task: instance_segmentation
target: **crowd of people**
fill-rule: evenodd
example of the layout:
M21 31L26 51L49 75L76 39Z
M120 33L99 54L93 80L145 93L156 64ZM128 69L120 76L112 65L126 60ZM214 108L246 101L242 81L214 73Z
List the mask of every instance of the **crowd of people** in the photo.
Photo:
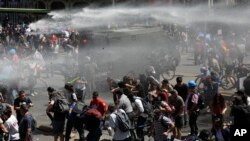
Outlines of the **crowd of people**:
M198 84L193 80L189 80L187 83L183 82L183 77L176 77L176 84L171 84L166 78L161 81L156 77L157 69L150 65L145 73L137 77L125 76L120 80L108 77L107 82L109 89L112 94L113 100L112 104L107 103L99 94L96 87L96 79L95 75L98 68L90 56L84 57L85 61L79 61L79 50L81 43L85 43L88 41L80 39L78 31L70 29L65 29L56 33L43 34L50 31L34 31L24 24L15 25L7 24L1 29L0 36L1 71L4 77L8 76L8 87L7 92L2 90L0 109L1 114L0 123L0 140L21 141L32 141L34 124L34 119L29 111L33 104L28 95L34 95L35 80L44 72L49 77L53 77L55 67L51 66L51 61L56 59L60 52L67 53L67 62L64 69L60 68L62 74L65 78L64 93L52 87L47 87L49 102L46 112L50 120L54 136L54 141L63 140L69 141L72 130L77 130L79 134L79 140L95 141L99 141L102 135L104 129L108 130L114 141L124 141L135 140L144 141L146 136L152 136L155 141L169 141L175 139L183 140L183 128L189 126L190 130L189 138L199 138L205 141L210 140L212 137L219 141L228 141L230 134L229 127L224 127L225 113L229 108L225 99L219 91L219 76L224 66L229 72L236 62L242 65L245 53L243 47L236 40L236 35L232 33L230 40L226 41L221 34L215 35L201 33L197 32L195 38L185 29L178 31L176 27L172 28L164 27L169 36L169 41L174 48L181 47L181 52L190 51L193 41L194 45L194 65L202 64L201 73L210 80L201 82L205 84L202 90L198 88ZM240 90L236 92L231 110L231 114L234 118L234 125L242 125L241 120L239 107L249 108L249 99L245 91ZM199 131L197 123L197 119L204 108L204 103L207 110L211 115L211 130ZM22 72L26 60L35 62L28 64L32 70L28 77L29 94L20 88L20 82L25 78L24 73L15 73ZM66 106L63 111L59 111L56 107L62 99L65 99ZM67 80L76 69L77 78L72 80ZM86 104L86 96L91 97L92 93L92 98L90 104ZM88 130L88 135L84 137L84 130ZM84 68L82 71L78 68ZM243 75L247 76L247 72ZM77 107L79 111L75 111Z
M230 140L230 129L228 125L225 125L226 111L229 109L225 99L218 90L209 103L206 98L202 100L202 95L198 92L197 85L193 80L189 80L187 84L183 82L182 77L177 77L175 85L170 84L168 80L163 80L160 84L154 77L154 71L150 72L147 72L146 81L138 80L124 75L123 80L117 82L110 78L107 81L113 96L113 102L109 104L99 96L98 92L93 92L91 101L86 110L82 112L82 116L78 117L72 110L72 106L76 105L77 101L81 96L74 93L74 86L70 84L65 84L65 89L71 88L65 95L70 103L69 110L64 115L59 118L56 118L58 113L53 110L55 116L52 120L53 130L55 134L55 141L59 137L63 141L64 123L67 118L65 139L69 141L69 135L73 126L78 131L80 139L81 140L85 139L84 135L83 124L89 132L85 140L100 140L103 128L104 129L108 130L114 141L145 140L146 136L150 137L151 136L157 141L183 140L182 129L189 126L191 132L185 139L198 139L206 141L215 139L216 140L222 140L226 141ZM235 125L249 124L245 122L240 124L243 114L239 114L238 106L245 107L249 107L249 99L245 92L240 90L235 93L233 100L234 103L231 110L231 115L235 118L233 121ZM211 119L211 127L206 130L199 131L197 120L204 107L203 102L207 102L206 106L210 109ZM51 100L47 110L48 113L53 104L55 104L57 92L52 88L49 87L48 90ZM121 122L127 123L130 126L126 129Z

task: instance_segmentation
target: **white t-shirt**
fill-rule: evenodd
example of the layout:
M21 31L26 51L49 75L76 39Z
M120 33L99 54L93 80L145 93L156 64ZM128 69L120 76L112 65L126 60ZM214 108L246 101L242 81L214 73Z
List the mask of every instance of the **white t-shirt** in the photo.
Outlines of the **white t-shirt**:
M110 115L109 124L110 127L114 129L115 132L114 133L113 139L116 140L123 140L130 137L130 135L129 131L123 132L118 128L118 122L116 118L116 114L114 114L118 111L116 111ZM118 109L122 112L125 113L125 111L121 109Z
M134 102L137 110L136 110L140 116L145 117L147 117L147 115L148 114L144 113L144 109L141 99L140 101L140 97L135 97L135 102Z
M16 118L14 115L11 115L5 123L6 124L4 124L7 129L9 132L10 140L18 140L20 139L19 135L19 131L18 128L19 128L17 119Z

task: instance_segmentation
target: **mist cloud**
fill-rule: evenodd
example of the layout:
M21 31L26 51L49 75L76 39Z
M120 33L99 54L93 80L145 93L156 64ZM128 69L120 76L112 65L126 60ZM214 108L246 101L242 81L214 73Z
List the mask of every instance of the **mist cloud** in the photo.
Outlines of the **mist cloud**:
M53 11L49 13L52 19L43 19L31 24L30 26L35 29L46 29L49 27L53 28L55 27L60 28L64 28L68 26L77 29L81 29L101 27L108 27L108 25L115 24L121 26L133 26L134 23L144 24L148 21L165 24L173 23L183 25L201 22L213 22L229 24L239 24L237 25L245 24L245 25L250 23L250 19L246 18L250 16L250 9L246 8L242 9L231 8L231 9L225 6L216 5L210 10L207 5L200 5L194 7L172 6L150 6L134 8L135 7L120 7L94 8L84 8L78 11L74 10L70 11L67 10L63 11Z

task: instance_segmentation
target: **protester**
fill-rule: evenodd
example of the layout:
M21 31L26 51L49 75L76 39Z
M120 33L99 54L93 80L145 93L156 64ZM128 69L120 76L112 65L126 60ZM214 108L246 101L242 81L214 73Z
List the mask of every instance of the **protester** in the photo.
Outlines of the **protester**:
M191 81L188 81L189 94L187 98L186 104L187 106L187 110L189 117L189 124L191 132L191 134L199 135L198 134L198 132L197 119L199 115L199 109L197 103L198 105L198 93L196 91L196 84L193 80L189 80Z
M16 115L18 122L18 124L20 124L22 117L20 110L21 105L27 105L28 107L32 107L33 105L33 104L29 97L27 97L25 91L22 90L18 92L19 97L15 99L14 104L14 110L16 110Z
M177 91L175 90L170 91L171 95L169 98L169 104L174 106L174 111L172 115L174 119L175 125L175 129L173 130L174 136L175 138L180 139L181 139L182 135L182 130L184 123L184 107L185 105L183 99L179 96Z
M171 133L175 126L173 121L162 113L161 110L157 109L155 109L154 112L154 118L153 125L154 139L156 141L164 141L168 139L171 139Z
M58 98L58 94L54 88L50 87L48 87L47 90L49 94L50 100L46 110L47 115L49 116L52 122L52 126L54 137L54 141L64 141L64 134L63 136L65 122L66 118L65 119L66 113L64 113L60 112L55 109L53 109L56 102L59 97ZM53 112L53 116L52 117L51 112Z
M113 141L130 141L130 134L129 130L125 132L120 130L118 126L118 120L116 119L117 117L116 113L118 109L116 108L118 107L112 104L110 105L109 105L108 109L111 114L110 113L109 126L113 128L111 129L114 129L114 132ZM124 110L120 109L119 108L120 112L121 112L125 114L126 114Z
M183 78L181 77L177 77L176 80L176 85L174 87L175 90L177 90L179 96L181 96L184 102L186 101L188 94L188 88L187 84L183 82ZM188 122L188 118L186 108L184 108L184 125L186 126ZM185 106L187 106L186 104Z
M5 126L8 132L8 134L6 134L10 137L8 137L10 141L18 141L20 140L19 129L18 122L16 118L12 113L12 110L11 109L7 109L7 111L6 109L2 115L2 119L6 122L4 122L4 126Z
M142 141L144 141L144 127L147 125L145 125L147 120L148 114L143 111L146 111L146 109L144 109L142 101L142 100L146 101L145 100L139 97L132 95L134 94L129 94L131 95L128 95L128 97L131 102L134 106L133 110L135 114L135 117L137 117L137 121L135 122L138 124L134 126L136 126L137 140Z
M19 126L20 141L32 141L33 139L32 127L33 121L32 123L33 118L29 112L29 105L23 104L20 107L20 112L23 118L21 120Z
M4 125L4 120L5 120L3 116L3 114L0 118L0 131L1 129L0 134L0 141L4 141L4 137L6 133L7 135L9 132L8 128Z
M169 92L173 90L173 86L171 85L167 79L164 79L162 82L161 89L164 89L168 91L166 92Z
M49 98L49 103L48 101L49 105L53 97L53 93L55 92L54 88L50 87L48 87L47 90ZM51 109L47 110L46 109L46 113L49 118L51 120L51 124L52 126L53 119L53 115L51 113Z
M77 99L83 103L85 103L86 90L86 86L87 82L85 79L86 78L81 77L79 80L78 79L74 85L74 89L77 96Z
M99 97L99 93L96 91L94 91L92 95L92 101L91 99L89 107L92 108L96 109L102 114L103 120L105 117L105 115L108 109L108 107L107 103L103 99Z
M84 125L85 125L87 131L89 132L86 139L88 141L99 141L102 135L102 128L101 128L103 125L103 117L102 115L97 109L93 108L90 107L84 114L84 118L82 120L84 121Z
M116 93L118 96L119 101L118 99L119 102L118 105L117 105L119 109L123 109L128 116L131 121L133 121L134 116L132 104L131 103L127 96L124 94L123 93L121 89L117 89L119 90L116 90Z
M96 91L94 91L92 95L92 99L89 106L90 108L95 109L99 111L102 117L101 119L99 128L96 130L100 130L96 132L101 135L100 136L102 135L102 131L104 123L104 118L105 120L106 113L108 109L108 105L107 104L103 99L99 97L99 93Z
M213 121L214 123L214 119L219 118L220 118L220 119L223 123L224 116L227 109L227 105L225 100L223 96L222 97L221 93L217 93L214 97L211 104L212 122Z
M81 125L81 121L80 123L77 117L77 113L73 112L73 110L76 105L77 101L77 97L74 91L74 89L72 84L67 83L64 87L66 91L66 96L68 97L69 107L69 111L67 111L67 113L66 118L67 116L66 130L65 137L65 141L69 141L71 132L74 126L76 128L79 134L80 139L78 140L83 141L84 137L83 125L82 127Z

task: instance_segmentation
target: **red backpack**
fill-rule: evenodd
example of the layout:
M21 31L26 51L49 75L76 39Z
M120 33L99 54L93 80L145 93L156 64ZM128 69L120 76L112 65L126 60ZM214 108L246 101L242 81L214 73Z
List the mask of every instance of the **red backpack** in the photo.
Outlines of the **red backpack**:
M96 109L92 108L91 108L87 110L85 114L86 116L95 117L97 119L101 119L102 117L101 113Z

